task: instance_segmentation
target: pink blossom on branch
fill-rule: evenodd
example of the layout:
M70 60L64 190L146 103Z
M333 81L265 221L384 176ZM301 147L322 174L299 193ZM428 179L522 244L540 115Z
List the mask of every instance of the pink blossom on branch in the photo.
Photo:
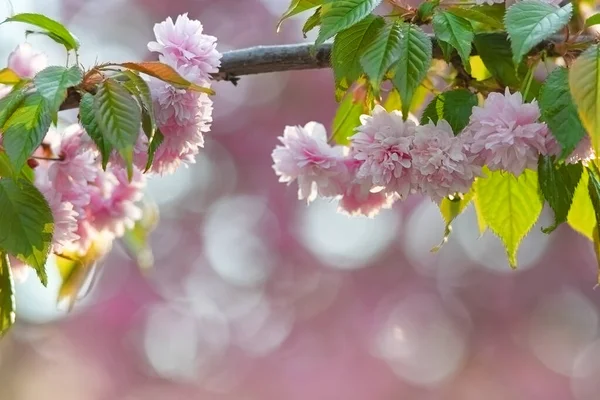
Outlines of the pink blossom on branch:
M544 155L548 153L548 144L550 140L550 135L546 125L539 122L540 112L537 102L524 103L521 93L516 92L512 95L507 87L504 95L499 93L490 93L484 103L482 107L473 107L470 123L463 134L469 142L468 147L471 153L492 170L505 170L511 172L516 176L520 175L526 168L536 169L539 155Z
M400 112L396 111L389 113L382 106L378 105L373 109L372 115L361 115L361 125L357 129L357 133L351 138L353 158L362 162L357 172L357 177L371 182L372 186L383 186L386 191L391 193L396 192L403 200L409 194L411 187L410 169L412 164L412 158L410 151L414 137L416 124L410 120L404 121Z
M48 61L46 55L40 52L35 51L29 43L22 43L14 50L9 54L7 67L13 71L22 78L32 78L40 71L48 66ZM0 98L4 97L12 90L13 86L0 84Z

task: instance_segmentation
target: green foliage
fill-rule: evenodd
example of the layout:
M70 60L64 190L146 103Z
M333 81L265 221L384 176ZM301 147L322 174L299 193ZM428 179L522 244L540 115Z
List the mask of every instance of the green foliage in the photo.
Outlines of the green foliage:
M282 16L279 21L277 25L277 31L279 31L284 21L289 18L293 16L303 12L319 6L323 4L323 0L292 0L290 5L286 11Z
M339 106L335 115L332 126L332 138L334 142L340 145L349 145L349 138L355 134L354 129L360 125L360 116L365 113L364 107L361 101L354 98L354 94L350 91L345 96Z
M538 176L535 171L527 170L517 178L513 174L500 171L490 171L485 169L486 178L477 178L475 185L476 195L482 217L487 225L502 241L506 249L510 266L515 269L517 265L517 252L520 243L536 222L542 210L543 204L539 194Z
M413 96L417 87L421 84L427 73L432 61L432 44L429 38L417 25L406 23L401 26L400 35L401 35L399 55L399 60L394 69L395 74L393 82L400 95L402 102L402 111L404 119L407 118Z
M436 12L433 18L433 27L436 37L439 41L447 43L456 49L467 71L470 69L469 59L471 51L471 44L474 38L473 28L468 20L449 12Z
M439 119L445 119L451 126L455 135L459 134L469 122L470 117L472 112L472 108L478 105L477 96L465 89L457 89L444 92L436 96L428 105L423 112L421 120L422 125L427 124L430 120L437 124Z
M308 31L309 32L321 24L321 15L322 7L319 7L307 20L303 26L302 31L304 38L308 37L307 36Z
M116 81L108 78L107 80L100 84L94 100L93 108L99 130L106 141L107 141L116 149L126 162L128 166L128 174L131 178L132 168L133 147L137 140L141 125L141 110L136 100L131 96L129 92Z
M559 225L567 221L567 217L570 209L577 186L581 178L583 167L581 164L574 164L570 165L562 164L556 165L554 157L546 156L540 156L538 163L538 176L540 189L545 199L554 212L554 224L547 228L542 229L544 233L550 233L556 229Z
M156 124L153 117L154 114L153 103L150 90L147 83L137 74L131 71L124 71L125 76L129 79L123 85L129 92L137 98L139 104L141 105L143 114L142 121L142 126L147 137L151 139L156 129Z
M586 132L579 118L577 109L573 101L569 88L568 76L569 74L566 68L559 67L552 72L546 79L540 91L539 104L541 111L541 119L546 122L552 133L562 148L561 159L563 159L573 152L577 145L586 134Z
M368 16L379 4L383 0L337 0L330 3L330 7L321 14L321 25L315 45L323 44L327 40L331 38L343 30L357 23Z
M420 4L417 10L417 15L418 21L429 22L433 16L435 11L440 4L440 0L434 0L432 1L426 1Z
M588 28L594 25L600 24L600 14L595 14L590 17L586 19L585 23L585 27Z
M42 284L47 285L47 276L45 270L45 265L50 249L54 227L52 213L44 197L32 183L24 179L2 178L0 182L0 209L4 211L0 215L0 250L13 256L35 269Z
M78 50L80 45L75 36L65 28L62 24L43 15L31 13L24 13L15 15L4 20L1 24L8 22L21 22L29 24L43 30L42 33L58 43L62 44L67 50Z
M109 64L109 66L118 66L127 68L156 78L172 85L180 89L188 90L205 93L212 95L216 93L212 89L198 85L189 81L184 78L174 69L168 65L160 62L147 61L145 62L127 62L119 64Z
M589 177L588 169L583 169L581 177L574 194L572 203L567 218L568 224L577 232L585 236L590 240L593 240L593 231L596 225L594 210L588 191Z
M504 17L504 4L496 4L492 6L485 5L470 7L457 6L448 8L448 12L459 17L461 17L470 21L475 25L479 25L487 30L500 30L504 29L503 19Z
M38 92L47 102L52 110L56 112L59 110L61 104L67 96L67 88L78 85L83 80L83 74L80 68L76 66L69 68L58 66L49 66L37 74L34 79L34 83Z
M376 94L378 93L380 84L391 65L398 61L400 56L401 26L401 22L393 22L387 24L384 28L380 30L376 37L365 51L360 60L360 62L365 72L369 77Z
M87 133L94 142L100 152L102 159L102 165L104 169L106 169L113 147L110 142L104 138L98 124L94 110L94 96L89 93L84 93L80 102L80 122Z
M20 171L30 156L41 143L50 126L54 115L56 115L56 111L51 110L45 99L39 93L33 93L28 95L4 125L3 145L15 171Z
M600 154L600 47L594 44L579 56L572 66L569 75L569 85L571 93L579 114L580 119L591 138L592 145L597 155Z
M164 140L164 136L160 130L157 128L151 138L149 138L148 153L148 158L147 163L145 167L145 172L149 170L153 162L155 153L160 146Z
M571 2L561 8L555 6L538 0L525 0L515 4L508 8L505 18L505 26L511 40L511 46L513 53L513 59L515 64L519 64L525 55L526 55L537 45L565 26L571 18L573 8Z
M478 54L486 67L493 76L502 84L511 87L519 87L521 80L520 76L526 74L526 68L519 67L519 75L515 69L515 65L512 59L512 53L508 39L504 34L488 33L475 35L474 44Z
M385 23L383 18L369 15L365 19L349 28L340 32L335 38L332 49L331 61L336 83L341 82L344 78L350 83L354 82L362 75L363 71L360 61L360 59L364 52L371 44Z
M473 189L471 191L465 194L457 194L454 196L444 198L440 204L439 209L445 223L445 229L443 238L440 244L432 249L432 252L436 252L440 250L443 245L447 242L452 230L451 224L466 208L472 201L474 194Z
M4 335L15 322L15 308L14 283L10 265L8 255L0 252L0 337Z
M14 88L9 94L4 97L0 99L0 129L3 128L6 122L12 115L16 110L24 99L26 94L25 86L18 88Z

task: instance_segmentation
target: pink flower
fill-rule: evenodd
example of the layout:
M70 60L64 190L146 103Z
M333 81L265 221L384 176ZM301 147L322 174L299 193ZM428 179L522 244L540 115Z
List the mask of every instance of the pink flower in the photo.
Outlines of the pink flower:
M222 55L216 50L216 37L203 34L203 27L200 21L189 19L187 13L177 17L175 24L169 16L165 21L154 26L154 32L157 40L148 44L148 49L153 52L158 52L162 54L161 61L166 63L177 69L183 66L191 66L195 67L202 77L203 81L209 81L211 73L217 72L220 65L220 59Z
M282 137L278 138L284 146L278 145L271 154L274 162L273 167L281 182L290 183L297 179L299 188L298 193L299 199L305 199L309 202L314 200L318 194L324 197L331 197L339 194L341 190L338 180L345 168L342 162L343 152L341 147L333 147L328 144L325 126L315 122L309 122L304 127L296 126L287 126Z
M47 67L48 63L47 57L42 53L35 51L29 43L22 43L9 55L8 62L8 67L15 72L22 78L32 78L43 69Z
M387 192L397 192L400 197L404 198L409 194L411 187L410 177L411 159L410 150L415 132L415 123L409 120L403 122L402 115L397 111L388 112L378 104L374 109L371 116L365 115L361 116L362 125L357 128L357 133L351 137L353 155L356 160L363 161L357 173L357 177L371 182L373 186L384 186Z
M17 282L22 282L26 281L29 275L29 266L24 263L13 256L9 256L9 261L13 278Z
M540 112L537 102L524 103L521 94L517 92L511 95L508 87L504 95L497 93L490 93L482 107L473 107L473 112L465 137L470 140L469 147L470 152L482 160L492 170L505 170L511 172L516 176L520 175L526 168L536 169L539 155L547 153L548 139L549 132L546 125L538 122Z
M445 197L456 192L465 193L469 191L475 177L481 175L481 167L476 166L465 151L464 139L460 136L454 136L451 126L444 120L439 120L437 124L430 123L416 128L416 132L411 152L412 160L412 172L413 182L417 189L438 203Z
M346 168L346 173L342 174L340 185L343 191L339 201L338 208L339 212L353 216L362 215L371 218L378 214L381 209L391 208L392 204L399 198L394 194L389 194L382 191L376 193L370 192L371 186L370 182L361 181L356 178L356 173L361 163L351 158L345 160Z
M80 238L76 233L77 227L77 218L78 214L74 209L72 203L62 200L61 194L51 187L46 187L44 188L40 188L40 190L48 202L49 205L52 212L54 223L53 246L53 251L58 252L62 251L64 246L68 246Z
M568 164L575 164L579 162L587 163L587 162L595 157L595 153L591 144L590 136L585 135L581 140L572 153L566 158L565 163Z

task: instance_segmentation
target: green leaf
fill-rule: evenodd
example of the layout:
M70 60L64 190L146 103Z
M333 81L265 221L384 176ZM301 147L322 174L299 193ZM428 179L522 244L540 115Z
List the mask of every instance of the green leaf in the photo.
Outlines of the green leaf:
M584 136L586 132L579 118L577 109L573 101L569 88L569 71L565 68L559 67L554 70L546 79L540 90L539 103L542 121L546 122L552 133L561 147L562 151L560 158L563 159L570 155Z
M572 203L567 218L568 224L577 232L585 236L590 240L593 240L593 231L596 225L596 220L593 206L588 192L589 174L587 169L583 169L582 175L574 194Z
M487 222L486 222L481 209L481 205L477 195L475 194L473 197L473 203L476 214L477 219L478 229L480 237L487 231L488 227L488 226Z
M584 52L576 59L571 68L569 75L569 87L580 118L583 125L589 135L596 154L600 154L600 47L597 45L593 45Z
M493 76L502 84L515 88L519 87L521 80L521 76L525 75L528 69L524 66L520 65L518 70L519 74L515 71L515 65L512 58L512 52L509 41L505 35L493 33L476 34L474 44L478 54L486 67Z
M600 254L598 253L599 247L598 226L600 223L600 182L596 176L592 171L588 169L588 178L589 176L588 189L589 196L594 212L594 227L592 231L592 237L594 245L599 262L599 268L600 266Z
M364 105L360 102L355 102L354 97L352 92L349 92L339 105L333 121L332 132L332 138L335 143L342 145L348 145L350 142L349 138L355 134L355 128L360 125L360 115L365 114Z
M0 99L0 129L1 131L7 121L21 104L25 97L26 93L25 87L21 87L12 90L9 94L4 97Z
M540 198L537 172L530 170L526 170L517 179L513 174L501 171L493 171L485 170L486 178L478 178L475 183L476 194L482 216L489 227L502 241L506 249L510 266L516 269L517 261L517 252L520 243L536 222L542 210L543 204Z
M4 211L0 215L0 249L22 261L36 270L38 277L44 286L47 282L47 276L45 270L45 265L50 249L54 227L53 217L48 204L43 196L33 184L23 179L19 179L17 184L12 178L2 178L0 182L0 209Z
M282 16L278 22L277 27L277 31L278 33L283 22L287 19L295 15L316 7L323 4L323 0L292 0L290 6Z
M576 188L581 178L583 168L580 163L568 165L564 164L556 165L554 161L554 157L546 156L540 156L538 163L538 176L540 189L544 197L554 212L554 224L547 228L542 228L543 233L550 233L556 229L559 225L567 221L567 217L572 203Z
M335 38L332 49L331 61L336 83L340 83L344 77L350 83L356 81L363 72L360 62L360 58L366 49L373 41L379 31L385 24L383 18L369 15L365 19L349 28L340 32Z
M329 4L331 6L321 15L321 25L318 37L315 43L316 46L323 44L327 40L331 38L341 31L357 23L369 15L379 4L383 0L337 0Z
M70 252L66 251L56 255L56 265L60 274L62 281L58 294L58 303L66 302L70 310L74 305L76 300L81 297L87 283L99 267L97 263L100 258L106 254L106 245L102 239L96 239L91 243L89 248L85 254L81 254L76 251Z
M52 110L58 111L60 106L67 96L67 88L78 85L83 80L83 74L81 70L78 66L74 66L68 69L60 66L50 66L39 72L34 78L34 83L39 94L46 99Z
M16 315L14 310L16 309L14 291L14 283L8 255L0 252L0 336L3 336L10 328L14 324Z
M399 61L396 65L393 83L400 94L402 101L402 111L404 119L408 118L408 113L415 90L425 78L432 61L432 44L430 39L420 28L413 24L406 23L401 26L400 56Z
M160 62L152 61L145 62L127 62L119 64L108 64L108 66L121 66L156 78L172 85L178 88L188 90L214 95L215 93L212 89L198 85L187 80L183 77L174 69L168 65Z
M457 89L445 92L436 96L428 105L423 112L420 124L424 125L431 121L437 124L439 119L445 119L451 126L455 135L459 134L469 122L470 117L472 113L472 108L478 104L477 96L465 89Z
M124 71L125 75L130 79L123 84L124 87L137 98L142 107L143 114L142 119L142 126L148 138L152 137L156 127L154 117L153 102L149 86L139 75L131 71Z
M43 15L31 13L24 13L15 15L4 20L1 24L8 22L23 22L35 26L44 30L50 38L63 45L68 50L75 50L79 49L79 43L75 36L65 28L62 24Z
M56 113L51 112L47 103L41 95L36 92L27 96L18 109L13 113L4 126L3 145L15 171L20 171L27 160L41 143L51 124L52 118Z
M506 13L505 20L506 30L511 40L511 46L513 53L513 59L515 64L519 64L525 55L526 55L537 45L565 26L571 18L573 8L571 2L561 8L538 0L524 0L509 7Z
M474 38L474 33L471 25L468 20L448 12L436 12L433 18L433 28L437 39L441 41L446 42L456 49L467 71L470 67L469 59L471 51L471 44Z
M85 93L82 97L80 103L80 122L87 133L94 142L100 152L102 159L102 166L105 171L113 148L113 147L105 138L102 134L98 125L94 109L94 96L89 93Z
M586 19L585 23L585 27L588 28L591 26L595 25L600 24L600 14L596 14Z
M145 167L145 173L151 168L154 158L154 156L157 150L164 141L164 136L160 130L156 129L152 137L149 142L148 149L148 158L147 163Z
M19 83L21 80L20 76L15 72L12 70L8 68L2 68L4 69L0 69L0 84L14 85L15 84Z
M432 17L440 2L440 0L434 0L432 1L426 1L420 4L417 10L417 16L418 20L424 22L428 22Z
M495 30L503 30L504 28L503 20L504 14L504 4L500 5L495 5L491 6L487 5L477 6L467 8L465 7L450 7L447 11L455 15L466 19L473 22L481 24Z
M475 193L472 190L463 195L461 194L444 198L439 206L440 211L445 223L445 229L443 238L440 244L434 247L431 251L436 252L440 250L443 245L447 242L452 230L451 224L466 208L472 200Z
M360 62L365 72L370 78L376 94L379 92L379 88L384 76L392 64L396 62L400 56L401 23L395 22L386 25L377 35L373 42L366 49L360 59Z
M319 7L307 20L303 26L302 31L304 38L308 37L307 36L308 31L309 32L321 24L321 13L322 7Z

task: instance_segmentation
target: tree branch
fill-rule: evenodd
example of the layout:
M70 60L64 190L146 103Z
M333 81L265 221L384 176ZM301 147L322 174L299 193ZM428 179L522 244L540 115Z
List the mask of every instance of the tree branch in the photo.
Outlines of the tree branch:
M326 43L313 50L313 43L303 43L286 45L260 46L226 52L223 55L219 72L212 74L212 78L217 81L229 81L236 84L240 76L275 72L329 68L332 48L332 43ZM565 39L564 35L555 35L549 39L543 42L531 52L535 53L545 50L548 56L562 56L554 44L563 43ZM79 107L80 94L74 89L70 89L67 97L59 109L66 110ZM433 51L433 58L442 59L443 55L437 41L431 34ZM581 35L575 42L579 43L592 42L593 38ZM473 46L472 55L478 54Z

